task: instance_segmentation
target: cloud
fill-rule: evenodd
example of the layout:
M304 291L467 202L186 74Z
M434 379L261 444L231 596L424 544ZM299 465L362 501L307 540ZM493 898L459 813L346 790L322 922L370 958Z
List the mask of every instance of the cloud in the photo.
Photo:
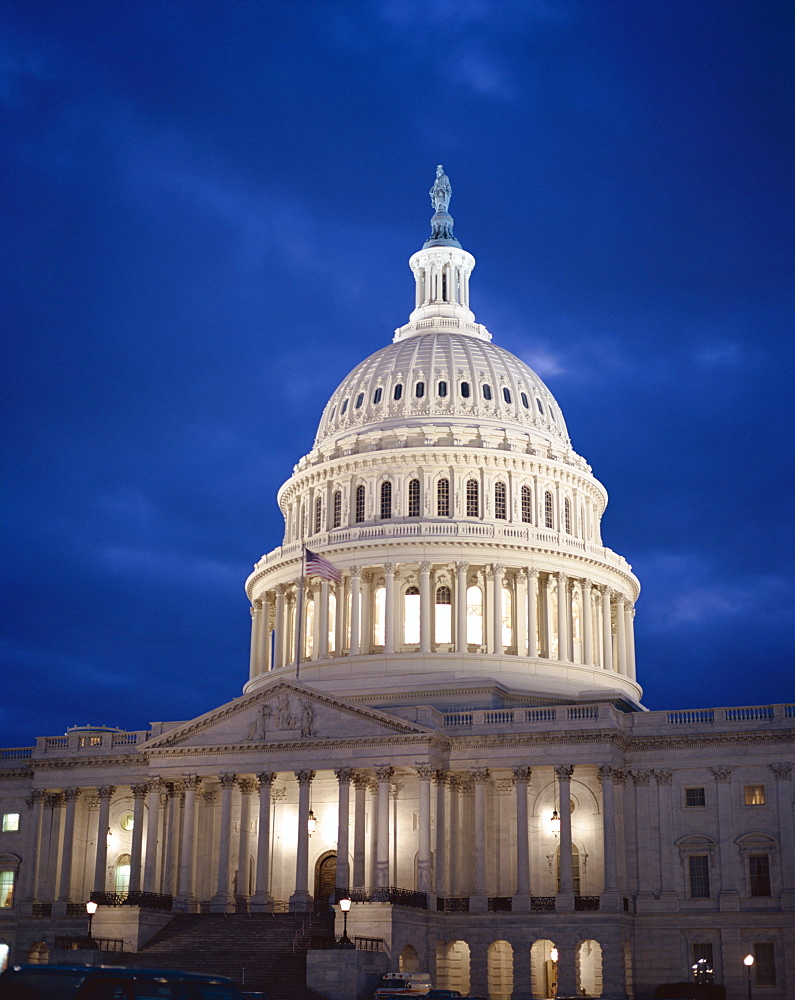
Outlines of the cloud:
M744 361L744 353L742 348L738 343L724 342L703 346L696 351L694 358L696 363L705 367L736 367Z
M116 545L103 548L99 553L99 560L111 569L126 575L137 575L169 579L179 583L202 587L208 584L225 589L240 586L240 566L235 563L228 563L162 548L158 549Z

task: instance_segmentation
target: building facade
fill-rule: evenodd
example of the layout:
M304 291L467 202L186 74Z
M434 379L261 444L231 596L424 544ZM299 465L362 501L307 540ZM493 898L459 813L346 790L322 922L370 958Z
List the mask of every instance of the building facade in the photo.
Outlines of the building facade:
M99 922L119 899L127 898L127 947L143 944L159 912L305 912L350 895L350 932L383 939L394 967L432 972L436 984L501 1000L556 996L647 997L659 983L698 978L725 984L729 996L744 996L749 953L756 995L778 1000L795 994L795 831L793 824L793 704L650 712L642 709L632 632L639 585L627 561L603 545L600 526L608 494L572 447L561 410L537 374L495 343L470 310L469 285L475 261L453 235L449 181L440 167L432 189L431 236L410 261L416 287L415 307L390 344L363 361L343 380L323 411L315 443L278 495L286 526L282 545L260 558L246 584L252 612L250 672L241 697L197 719L136 732L87 727L0 752L0 949L15 960L46 960L58 937L85 925L85 900L97 893Z

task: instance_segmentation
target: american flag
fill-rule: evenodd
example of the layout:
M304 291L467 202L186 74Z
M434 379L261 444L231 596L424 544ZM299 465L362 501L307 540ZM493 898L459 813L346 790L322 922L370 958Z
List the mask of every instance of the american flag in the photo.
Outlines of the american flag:
M309 575L315 575L327 580L335 582L339 581L342 575L341 571L330 562L318 554L306 549L305 552L305 572Z

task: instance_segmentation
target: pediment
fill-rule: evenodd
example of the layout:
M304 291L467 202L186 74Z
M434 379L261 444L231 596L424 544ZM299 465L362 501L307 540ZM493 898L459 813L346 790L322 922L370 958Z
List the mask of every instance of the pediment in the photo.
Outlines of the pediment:
M140 746L143 750L180 747L220 747L266 745L346 739L363 739L402 735L433 735L433 730L323 693L296 682L280 680L249 695L245 695L195 719L185 723Z

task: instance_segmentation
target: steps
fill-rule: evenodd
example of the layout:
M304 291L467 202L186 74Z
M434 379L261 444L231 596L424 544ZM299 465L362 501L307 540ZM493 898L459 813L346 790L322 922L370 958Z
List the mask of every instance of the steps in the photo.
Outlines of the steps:
M306 987L306 951L317 938L333 940L333 917L285 914L177 914L139 953L120 956L118 964L137 967L170 969L226 976L245 989L265 991L271 1000L319 1000L318 995Z

